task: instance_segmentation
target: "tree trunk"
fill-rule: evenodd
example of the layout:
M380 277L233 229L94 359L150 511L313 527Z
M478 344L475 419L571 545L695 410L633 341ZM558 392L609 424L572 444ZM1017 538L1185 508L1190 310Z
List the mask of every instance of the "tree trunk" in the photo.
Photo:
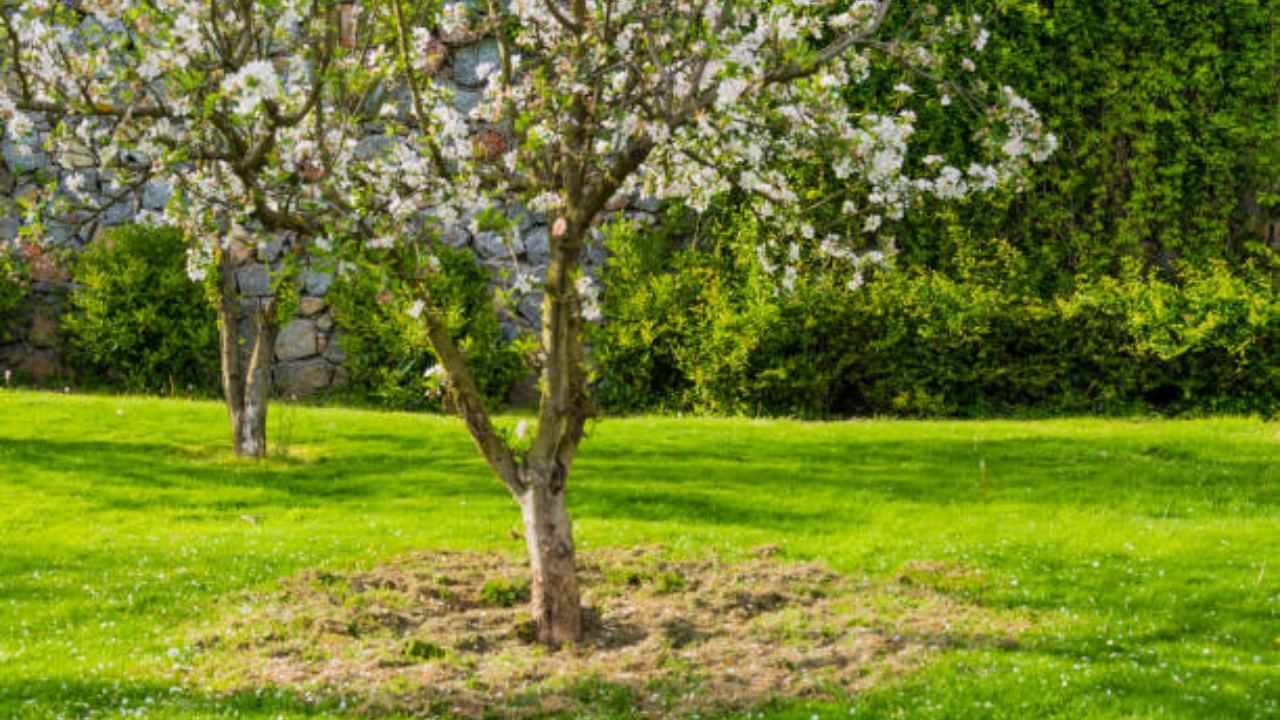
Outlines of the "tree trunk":
M571 523L567 511L563 472L553 472L548 477L530 478L529 488L520 499L532 572L532 614L538 643L552 647L578 642L581 637L582 626L580 597L576 578L575 555Z
M230 262L224 260L222 267L222 281L218 311L220 338L220 356L223 391L233 433L235 454L240 457L264 458L267 450L266 425L271 385L270 370L278 328L275 316L275 297L252 298L243 305L237 293L235 276ZM248 331L248 347L242 347L240 333L242 323Z

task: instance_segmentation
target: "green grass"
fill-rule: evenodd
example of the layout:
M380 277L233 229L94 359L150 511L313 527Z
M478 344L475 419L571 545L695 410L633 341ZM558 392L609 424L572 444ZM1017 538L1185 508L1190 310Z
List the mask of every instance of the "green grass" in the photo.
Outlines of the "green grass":
M786 559L815 558L854 576L894 578L914 560L957 561L983 568L984 583L937 580L940 590L987 607L1025 609L1041 620L1016 647L954 647L921 673L835 705L780 705L776 717L943 718L1262 718L1280 715L1280 491L1280 426L1255 420L803 423L787 421L631 419L606 421L593 428L572 476L571 501L580 548L662 542L678 555L745 553L758 544L779 544ZM236 595L312 565L343 569L424 547L520 550L507 534L520 523L514 504L482 465L457 421L429 416L275 406L273 437L287 441L288 453L256 465L229 457L225 417L217 404L0 391L0 718L345 717L337 699L314 704L274 691L225 695L189 676L190 639L234 608Z

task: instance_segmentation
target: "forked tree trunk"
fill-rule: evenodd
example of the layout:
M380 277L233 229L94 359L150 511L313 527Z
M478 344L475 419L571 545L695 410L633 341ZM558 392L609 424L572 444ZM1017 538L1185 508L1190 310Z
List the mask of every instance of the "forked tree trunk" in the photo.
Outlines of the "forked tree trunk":
M218 309L222 385L234 439L234 451L238 457L264 458L267 451L266 427L271 386L271 365L278 329L275 313L275 297L250 298L243 304L237 291L235 276L230 263L224 259L222 266L222 279ZM247 344L241 344L241 326L246 330Z
M531 594L533 619L538 643L553 647L580 641L582 627L580 597L577 583L572 525L567 512L566 497L563 478L530 478L532 485L520 500L532 573Z

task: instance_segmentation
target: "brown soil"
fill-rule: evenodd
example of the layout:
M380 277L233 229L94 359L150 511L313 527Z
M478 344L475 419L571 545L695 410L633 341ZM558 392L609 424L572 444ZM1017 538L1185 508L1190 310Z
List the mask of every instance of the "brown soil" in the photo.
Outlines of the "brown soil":
M674 561L656 547L597 552L579 560L587 627L582 645L553 652L530 643L524 561L497 554L438 552L408 555L371 570L346 574L312 570L285 580L276 593L248 598L218 632L202 636L201 680L237 690L275 684L315 698L339 696L371 715L394 711L466 717L635 712L653 717L747 709L784 699L838 699L919 667L940 647L1014 644L1028 623L1009 614L964 604L936 590L975 573L966 567L935 562L914 563L896 582L855 581L812 563L784 564L763 548L752 561L729 563L716 558Z

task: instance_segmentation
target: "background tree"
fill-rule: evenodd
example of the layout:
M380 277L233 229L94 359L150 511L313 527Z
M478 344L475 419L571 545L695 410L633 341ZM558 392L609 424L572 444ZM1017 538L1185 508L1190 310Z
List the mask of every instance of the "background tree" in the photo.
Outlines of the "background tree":
M601 0L493 2L481 9L470 3L446 3L426 21L417 21L399 1L376 9L389 15L411 122L388 132L385 151L352 171L369 189L363 206L375 239L361 244L376 262L393 267L415 315L424 321L457 407L480 452L522 508L533 575L533 614L539 641L553 645L577 640L582 633L573 539L565 497L568 477L588 419L593 415L583 338L584 324L598 316L593 283L582 272L582 256L621 199L639 194L683 200L698 209L729 188L738 188L751 211L813 243L759 246L759 258L785 288L794 284L803 258L813 254L827 269L844 271L856 287L863 266L882 262L893 241L886 229L919 197L955 198L1015 181L1029 162L1047 157L1055 145L1032 107L1008 88L992 88L974 78L972 59L988 42L978 17L938 16L929 6L896 7L892 2L713 2ZM550 222L550 261L539 278L517 269L511 284L543 290L540 402L537 421L527 441L496 430L466 360L448 335L444 309L426 283L438 266L430 239L455 222L491 222L514 197ZM940 156L920 157L909 150L919 103L969 109L981 117L977 148L986 157L959 168ZM485 100L469 112L460 111L439 71L449 47L483 37L497 38L500 61L477 69L486 83ZM921 84L895 86L896 107L888 113L852 112L845 94L869 78L881 57L914 71ZM833 177L859 188L858 197L829 208L831 197L803 196L784 170L790 164L822 162ZM431 207L434 222L420 228L415 209Z
M97 202L82 193L76 172L34 205L25 235L39 241L41 216L87 222L112 205L129 197L155 176L169 182L176 192L164 215L151 220L181 226L191 242L189 269L192 279L208 283L218 311L222 384L238 456L264 456L271 365L280 319L291 313L292 276L287 270L274 278L270 289L247 293L232 268L259 248L279 244L301 250L317 234L336 194L329 168L347 161L356 149L356 118L336 111L347 104L359 104L363 65L375 62L361 55L349 16L351 5L323 0L212 1L162 0L155 2L29 2L0 13L0 46L5 50L0 109L9 136L27 145L46 143L55 158L89 153L116 191Z

